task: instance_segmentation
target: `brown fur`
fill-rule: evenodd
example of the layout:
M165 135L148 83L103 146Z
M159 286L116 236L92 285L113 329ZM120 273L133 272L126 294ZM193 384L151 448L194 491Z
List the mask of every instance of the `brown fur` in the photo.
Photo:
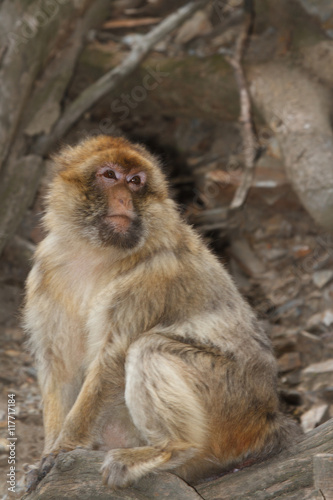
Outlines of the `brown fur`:
M180 217L174 203L168 196L167 184L155 158L141 146L132 144L125 140L103 136L87 140L73 148L65 148L55 159L57 171L48 196L45 224L48 234L36 252L35 263L28 279L25 318L26 327L30 334L30 345L35 355L44 402L45 454L79 446L108 450L102 470L105 482L112 487L126 486L152 470L170 470L192 482L252 457L259 458L278 450L288 441L293 425L280 414L276 385L276 365L268 339L261 330L252 311L241 297L228 274L195 233ZM128 248L100 241L96 225L115 191L106 189L96 194L95 171L104 164L117 164L127 173L139 168L145 172L147 181L143 192L131 193L134 214L142 224L138 239Z

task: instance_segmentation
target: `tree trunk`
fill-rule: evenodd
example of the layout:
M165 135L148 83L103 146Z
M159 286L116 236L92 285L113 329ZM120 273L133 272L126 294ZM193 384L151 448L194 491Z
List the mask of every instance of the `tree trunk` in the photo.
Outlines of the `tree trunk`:
M308 78L305 71L284 65L273 63L263 67L259 66L250 70L251 90L258 107L262 112L266 121L277 137L284 159L286 171L291 182L302 203L315 220L322 226L328 230L333 231L333 137L330 112L331 108L331 96L329 91L319 83Z
M196 500L200 498L207 500L266 500L278 498L282 500L300 500L333 499L329 496L332 489L333 431L333 419L327 422L302 438L300 442L281 454L262 463L251 466L238 472L230 473L219 479L205 483L193 488L173 474L165 473L148 476L131 488L123 490L113 491L102 485L101 477L99 470L103 461L104 453L79 449L58 456L55 466L33 492L24 496L24 500L80 499L85 500L93 498L97 500L111 499L116 500L148 500L152 498L186 500Z
M76 2L65 0L50 0L43 2L36 0L25 2L21 0L5 0L0 7L0 27L4 42L0 55L0 79L1 83L0 110L0 253L5 243L14 232L35 193L42 169L43 163L42 155L31 154L35 138L40 134L49 132L61 114L61 107L65 92L73 75L74 68L89 29L102 21L109 11L110 4L109 0L80 0Z

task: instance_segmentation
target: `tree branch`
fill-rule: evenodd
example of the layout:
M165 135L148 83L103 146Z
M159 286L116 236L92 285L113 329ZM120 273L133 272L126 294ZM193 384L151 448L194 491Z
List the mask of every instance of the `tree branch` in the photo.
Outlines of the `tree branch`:
M240 207L244 204L254 176L255 162L257 154L257 141L256 136L252 122L251 111L251 99L249 93L242 63L248 39L252 29L254 18L254 9L253 0L244 0L244 5L246 17L243 27L236 43L235 53L233 57L227 57L228 61L234 69L236 80L240 96L240 116L239 120L241 124L244 155L245 170L240 184L230 205L230 209L236 209Z
M21 500L56 500L60 498L70 500L80 498L80 500L148 500L156 497L162 500L174 499L181 500L232 500L236 499L251 500L313 500L323 497L317 496L319 488L325 494L327 499L332 499L331 492L332 455L333 447L333 418L302 437L299 442L292 444L289 449L263 462L255 464L237 472L231 472L217 479L208 481L196 486L195 490L178 477L170 473L156 473L145 477L132 487L120 490L111 490L102 484L100 469L105 456L105 452L82 449L77 449L67 453L59 453L54 466L49 473L39 484L36 490L25 495ZM318 469L325 460L325 467L321 466L321 474Z
M48 136L41 136L37 141L34 148L34 152L40 154L46 154L53 144L65 134L81 116L95 104L100 99L110 92L115 90L140 64L145 58L153 47L168 34L179 26L191 16L194 12L208 4L209 0L194 0L171 14L141 39L134 47L128 56L124 59L122 63L104 75L80 94L67 108L64 113Z

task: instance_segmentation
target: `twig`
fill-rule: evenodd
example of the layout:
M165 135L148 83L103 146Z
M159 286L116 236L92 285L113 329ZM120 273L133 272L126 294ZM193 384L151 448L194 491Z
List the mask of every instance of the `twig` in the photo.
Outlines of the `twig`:
M153 47L168 34L178 27L199 9L204 7L210 0L194 0L172 13L157 26L148 33L142 37L122 63L104 75L80 94L67 108L64 113L48 136L42 136L37 140L34 148L34 152L40 154L46 154L52 145L64 135L83 114L87 111L100 99L110 92L115 90L140 64L145 58Z
M133 19L129 19L125 18L127 19L120 19L108 21L103 24L103 29L118 29L138 27L150 25L159 23L161 20L161 18L145 18Z
M236 191L229 209L235 209L241 207L244 203L251 185L254 176L255 162L257 154L257 143L256 136L252 122L251 113L251 101L243 68L242 63L243 58L247 42L252 29L254 18L254 11L253 0L244 0L244 4L246 17L243 28L237 40L234 57L227 57L228 61L233 67L240 96L240 116L239 120L242 127L242 137L244 154L245 170L240 184Z

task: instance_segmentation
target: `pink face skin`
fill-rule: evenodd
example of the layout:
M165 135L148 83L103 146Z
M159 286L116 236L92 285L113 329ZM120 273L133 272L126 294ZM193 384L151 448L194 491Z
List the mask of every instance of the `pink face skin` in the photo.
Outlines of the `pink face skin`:
M97 172L97 178L105 184L110 186L115 185L120 183L127 184L130 190L134 192L139 191L144 185L146 181L146 176L145 172L132 169L126 176L123 169L119 165L113 164L105 165L99 168Z
M135 217L135 214L132 199L132 193L138 192L144 187L146 180L146 173L133 168L130 172L126 174L123 168L115 164L109 164L99 168L96 175L98 183L107 196L108 200L108 213L104 220L111 226L114 231L125 234L129 229Z

